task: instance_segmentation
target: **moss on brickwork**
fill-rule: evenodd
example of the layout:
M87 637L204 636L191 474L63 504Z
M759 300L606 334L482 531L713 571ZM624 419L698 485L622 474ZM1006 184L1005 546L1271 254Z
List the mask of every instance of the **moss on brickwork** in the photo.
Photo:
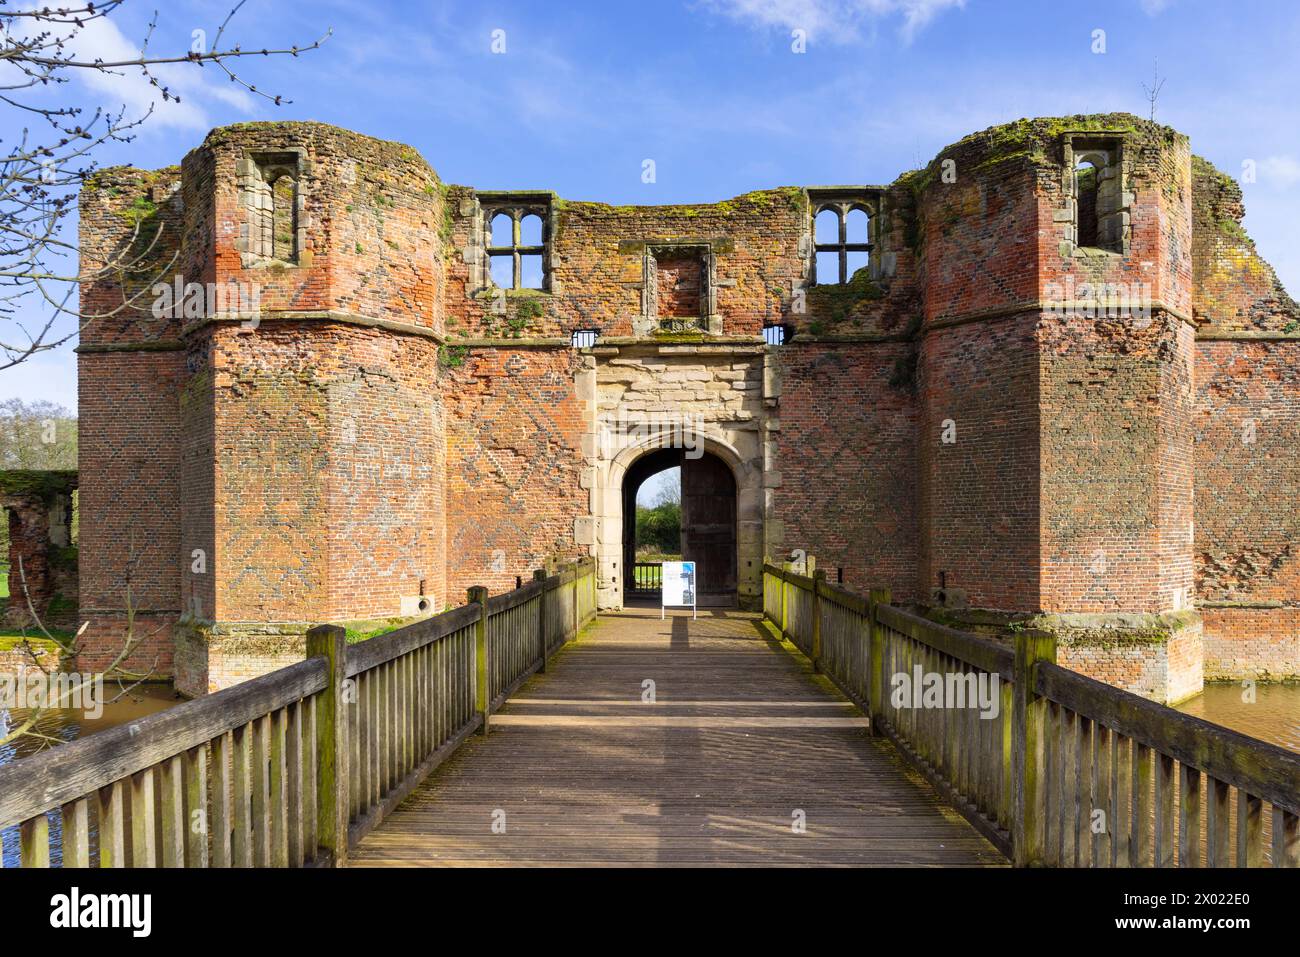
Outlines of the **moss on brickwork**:
M1290 332L1300 329L1300 307L1284 288L1272 267L1258 254L1255 244L1242 225L1245 212L1242 189L1236 180L1218 169L1207 159L1193 154L1192 164L1194 223L1193 246L1195 289L1195 314L1198 322L1221 328L1251 329Z
M1035 166L1059 166L1061 159L1060 145L1065 134L1089 132L1123 134L1137 145L1147 141L1167 145L1185 137L1174 128L1139 118L1131 113L1081 114L1059 117L1024 118L973 133L946 147L926 167L904 173L893 183L919 197L937 182L941 182L945 159L953 159L957 164L954 171L959 183L963 174L988 171L993 167L1012 160Z
M818 284L808 289L807 298L810 311L819 317L810 325L809 331L816 335L820 334L812 328L819 325L824 329L827 324L836 324L850 318L860 304L882 300L885 296L885 290L870 276L870 269L864 266L856 271L846 284Z
M452 369L463 366L470 353L470 349L465 346L447 345L439 348L439 362L442 367Z
M78 485L78 472L74 470L5 470L0 472L0 494L30 497L47 502L62 493L70 493Z
M1165 644L1186 630L1201 627L1201 616L1194 610L1162 613L1130 614L1107 613L1047 614L1031 616L1016 623L1019 628L1039 631L1055 635L1059 643L1104 648L1126 645Z

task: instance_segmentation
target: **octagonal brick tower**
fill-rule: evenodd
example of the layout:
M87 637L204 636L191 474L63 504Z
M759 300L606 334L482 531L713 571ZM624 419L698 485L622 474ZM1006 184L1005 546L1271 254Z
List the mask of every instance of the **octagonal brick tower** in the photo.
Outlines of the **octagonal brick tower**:
M88 443L80 466L98 477L83 522L92 605L119 613L95 616L99 632L124 628L125 588L121 554L134 540L151 598L166 609L171 588L179 590L182 621L171 669L183 690L206 691L209 660L233 656L250 675L301 654L281 633L298 634L313 620L365 620L444 605L444 448L441 399L429 382L441 336L443 192L435 172L410 148L314 123L254 123L215 130L174 170L158 175L112 170L85 194L100 261L131 242L141 220L163 240L145 253L167 279L82 342L82 429L115 437L111 444ZM113 452L153 450L152 500L130 510L131 467ZM133 409L151 435L122 436ZM115 291L98 284L90 294L111 302ZM97 634L91 642L110 649L112 634Z
M976 134L943 151L916 183L925 254L925 319L921 349L922 575L936 603L1035 614L1033 623L1059 635L1062 659L1103 654L1097 648L1120 637L1150 646L1130 659L1104 652L1115 681L1138 679L1129 669L1161 670L1159 697L1180 698L1200 688L1200 621L1193 609L1193 374L1191 158L1186 136L1127 114L1019 122Z

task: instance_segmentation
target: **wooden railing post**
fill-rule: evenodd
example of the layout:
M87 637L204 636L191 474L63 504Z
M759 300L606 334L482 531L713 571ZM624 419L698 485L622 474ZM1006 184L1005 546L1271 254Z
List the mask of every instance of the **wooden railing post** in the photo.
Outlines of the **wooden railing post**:
M336 625L321 625L308 630L306 637L306 656L326 658L328 684L316 699L316 781L318 845L332 867L343 866L348 856L349 780L346 706L346 634L344 628Z
M825 572L821 570L814 570L812 575L811 628L811 658L814 671L821 671L822 646L820 605L821 601L821 587L825 580Z
M789 584L783 574L780 580L781 596L781 611L780 630L782 640L786 639L789 621L788 602L788 592ZM792 567L793 563L788 561L782 563L781 567L783 572L789 571Z
M1015 656L1013 670L1012 759L1013 807L1011 836L1014 865L1020 867L1044 865L1047 806L1046 770L1048 762L1046 728L1048 701L1035 693L1034 684L1037 663L1055 661L1055 641L1053 636L1037 632L1028 632L1015 635Z
M885 714L883 704L885 697L887 682L884 672L884 627L878 620L877 609L882 605L889 605L891 598L890 589L872 589L869 593L869 634L870 648L869 652L868 701L871 734L879 734L878 721L882 720Z
M475 708L481 718L480 734L487 735L488 731L490 704L487 628L488 612L487 608L488 590L485 586L471 586L467 591L468 602L472 604L477 603L480 607L480 613L475 628Z
M548 591L545 586L545 582L548 576L544 569L536 569L533 576L534 581L540 583L540 591L538 600L539 612L539 621L538 628L540 648L540 661L539 672L546 672L549 644L549 638L547 631L549 618L547 605L548 597Z
M576 640L579 628L579 604L578 600L579 578L579 564L575 562L571 566L573 570L572 585L573 634L573 640Z

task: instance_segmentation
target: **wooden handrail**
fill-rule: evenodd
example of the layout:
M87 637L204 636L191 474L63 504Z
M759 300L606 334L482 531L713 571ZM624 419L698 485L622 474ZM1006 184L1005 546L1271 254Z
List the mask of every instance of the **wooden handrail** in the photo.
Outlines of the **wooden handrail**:
M974 634L960 631L928 620L891 605L880 605L876 611L879 621L913 639L989 673L996 673L1006 680L1012 680L1014 652L1008 647Z
M1041 664L1036 671L1035 692L1181 762L1292 812L1300 815L1300 754L1191 715L1186 714L1051 663Z
M478 619L479 613L477 606L466 605L350 646L347 651L347 676L351 677L407 654L457 631Z
M0 828L9 827L86 796L107 785L183 753L266 714L325 689L325 662L314 657L205 697L184 702L173 707L18 760L0 768Z
M1199 866L1202 851L1210 866L1229 863L1229 789L1237 789L1236 863L1245 866L1264 862L1262 801L1271 804L1273 866L1300 867L1300 754L1188 715L1059 666L1051 636L1031 631L1008 634L1000 641L948 627L889 604L887 591L866 598L826 582L820 572L811 578L765 562L764 589L778 581L776 598L764 594L764 612L848 697L870 714L873 733L882 733L981 832L1019 864ZM922 717L909 704L897 708L889 702L891 671L907 676L916 667L957 680L998 681L999 716L993 722L976 719L971 708L946 705ZM1099 805L1109 816L1101 836L1078 813ZM1203 818L1201 776L1207 779ZM1177 793L1174 786L1174 764L1179 765Z
M495 615L506 611L525 603L538 595L546 587L543 582L534 580L512 591L489 597L488 602L488 611L490 615Z
M504 594L476 601L351 646L337 624L310 629L307 659L215 693L0 767L0 828L19 827L22 866L49 867L53 856L48 814L62 814L64 862L85 867L97 846L101 866L248 866L341 864L352 847L475 730L487 731L491 711L596 613L595 562L588 557ZM188 816L201 809L212 824L209 830L191 830Z

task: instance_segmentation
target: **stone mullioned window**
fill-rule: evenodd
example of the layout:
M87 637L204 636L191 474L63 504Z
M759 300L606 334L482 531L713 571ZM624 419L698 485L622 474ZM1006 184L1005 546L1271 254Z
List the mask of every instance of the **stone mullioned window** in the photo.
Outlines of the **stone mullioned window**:
M514 290L529 289L550 291L551 197L547 194L493 194L481 193L479 197L481 205L477 244L484 254L483 286Z
M874 277L877 273L872 253L875 248L874 238L878 209L878 196L865 191L848 191L840 192L809 189L812 234L811 277L814 285L840 285L848 283L859 269L867 266Z

